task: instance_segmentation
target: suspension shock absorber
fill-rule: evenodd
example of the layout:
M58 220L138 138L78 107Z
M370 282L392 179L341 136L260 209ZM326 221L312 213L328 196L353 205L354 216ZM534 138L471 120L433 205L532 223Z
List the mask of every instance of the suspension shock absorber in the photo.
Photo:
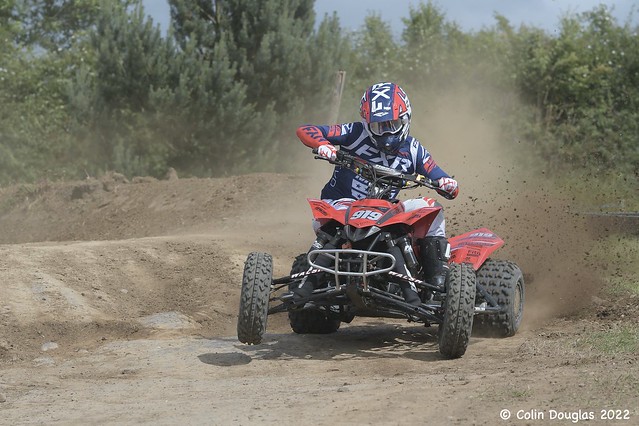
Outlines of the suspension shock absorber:
M396 263L394 270L398 273L412 276L413 274L408 262L411 262L416 265L417 261L411 248L409 252L413 256L405 256L402 246L406 243L402 242L403 238L396 240L392 240L390 237L386 240L389 248L389 253L395 257ZM418 306L421 302L417 289L413 283L402 280L397 280L403 295L406 302L414 306ZM409 241L405 244L409 245Z
M412 276L415 276L418 270L419 266L418 261L414 252L411 242L410 238L406 235L395 240L402 252L405 263L409 270Z
M342 234L339 229L333 237L331 235L325 232L319 231L317 238L311 247L311 250L315 250L326 249L326 250L335 249L342 238ZM328 256L320 255L315 262L319 265L325 267L329 267L334 260Z
M332 236L329 234L323 231L319 230L317 236L316 240L312 243L311 250L321 249L331 240Z

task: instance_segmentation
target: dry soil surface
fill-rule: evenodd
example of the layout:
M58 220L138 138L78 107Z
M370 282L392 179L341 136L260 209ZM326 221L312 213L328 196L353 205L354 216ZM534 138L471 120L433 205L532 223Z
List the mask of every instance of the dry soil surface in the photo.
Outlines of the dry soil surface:
M99 180L14 186L0 190L0 424L537 424L546 423L573 424L592 416L588 424L639 424L639 371L637 354L601 354L582 341L594 331L605 331L638 319L637 300L605 300L598 292L599 280L593 272L599 267L589 256L592 237L561 201L550 201L523 186L501 193L469 191L447 207L448 228L451 235L487 225L508 242L497 256L517 261L525 272L528 289L523 329L514 337L505 339L472 338L464 358L444 361L438 354L435 329L397 321L359 318L330 335L296 335L290 331L285 314L270 317L265 342L252 347L238 343L235 334L243 262L250 251L267 251L274 256L276 275L286 275L294 255L306 250L313 238L305 198L317 196L322 178L261 173L222 179L126 179L114 173ZM510 420L501 420L502 410L510 410ZM601 419L610 413L621 420Z

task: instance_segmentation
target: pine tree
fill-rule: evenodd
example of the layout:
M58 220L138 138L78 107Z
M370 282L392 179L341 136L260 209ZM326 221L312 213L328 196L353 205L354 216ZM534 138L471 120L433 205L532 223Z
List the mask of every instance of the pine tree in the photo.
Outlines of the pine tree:
M94 25L99 15L103 0L16 0L22 13L22 23L25 29L24 42L30 45L36 45L48 51L60 51L69 49L77 38L82 37L83 33L91 29ZM120 6L125 9L140 5L142 0L117 0L108 3Z
M257 112L273 119L273 123L280 132L275 139L290 139L295 127L306 117L325 115L333 93L334 77L345 57L344 50L347 46L342 37L337 18L329 18L317 35L313 29L314 23L313 0L266 0L257 2L246 0L169 0L176 41L184 48L188 43L195 43L196 49L206 60L218 44L224 44L234 71L234 80L246 86L246 102L255 106ZM279 149L275 140L260 136L252 145L265 152ZM281 152L287 151L286 146L282 146Z
M221 41L204 53L194 40L188 40L179 48L170 37L163 37L160 31L145 14L141 5L129 11L121 5L103 1L90 41L94 59L78 72L72 88L72 98L78 139L88 141L81 150L93 165L101 164L129 175L140 174L162 175L169 166L178 167L182 173L221 174L232 171L232 166L238 167L244 158L251 139L257 136L261 116L254 114L254 107L246 101L244 84L234 81L235 70L230 63L225 43ZM269 135L268 125L261 125L261 134Z

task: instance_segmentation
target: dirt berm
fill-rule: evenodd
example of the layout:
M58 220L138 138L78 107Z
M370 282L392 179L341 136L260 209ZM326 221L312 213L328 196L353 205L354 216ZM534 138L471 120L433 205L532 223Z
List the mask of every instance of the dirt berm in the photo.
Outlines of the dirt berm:
M446 204L449 232L455 234L486 225L508 242L497 256L517 261L525 272L529 287L523 330L515 337L501 340L473 337L465 357L450 361L439 358L436 343L436 329L396 321L358 320L327 336L294 335L284 315L270 317L265 343L248 347L237 342L235 332L243 261L249 251L267 251L275 257L276 275L285 275L294 256L308 248L312 235L306 197L316 197L323 179L281 174L258 174L219 179L128 179L113 173L98 180L11 186L0 190L0 424L428 424L538 424L539 415L569 425L574 417L594 413L590 424L610 424L600 410L619 409L628 419L618 424L638 424L639 371L636 354L620 353L603 355L583 343L585 336L637 320L636 300L610 301L597 296L596 262L589 258L590 235L559 201L551 201L524 187L493 194L467 185L459 200ZM502 410L510 410L511 420L501 421Z

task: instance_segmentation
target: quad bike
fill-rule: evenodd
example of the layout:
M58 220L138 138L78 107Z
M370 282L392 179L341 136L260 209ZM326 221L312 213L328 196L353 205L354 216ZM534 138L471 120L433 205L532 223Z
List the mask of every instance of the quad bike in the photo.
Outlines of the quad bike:
M371 183L366 197L353 203L346 209L337 209L323 200L309 199L314 216L321 226L317 235L323 235L322 244L315 244L309 252L296 257L289 276L272 279L273 261L269 253L251 252L245 263L237 328L239 341L249 344L260 344L266 329L267 315L288 311L290 325L295 333L327 334L338 330L342 321L348 323L356 317L402 318L427 325L437 324L439 352L446 358L459 358L465 353L473 329L497 336L506 337L516 334L522 320L524 299L524 279L520 268L513 262L488 258L504 241L488 229L482 228L449 239L451 251L448 274L444 283L427 282L424 277L430 276L420 261L426 248L415 236L424 235L442 207L435 205L406 212L401 202L393 197L399 190L423 187L438 190L437 182L420 175L411 175L340 152L330 163L353 170ZM315 279L314 291L301 299L293 291L304 279ZM403 295L407 287L417 291L420 300L409 304Z

